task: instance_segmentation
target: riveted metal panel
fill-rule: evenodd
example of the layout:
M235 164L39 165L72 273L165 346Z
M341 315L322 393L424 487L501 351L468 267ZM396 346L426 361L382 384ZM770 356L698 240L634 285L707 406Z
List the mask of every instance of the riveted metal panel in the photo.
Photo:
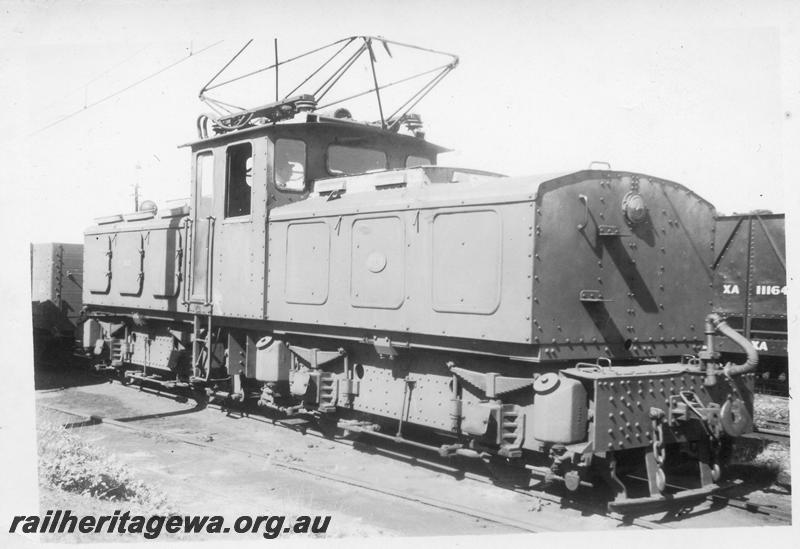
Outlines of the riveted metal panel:
M715 282L714 311L727 316L734 316L743 317L746 309L750 234L750 220L745 216L717 218L715 234ZM741 326L741 321L733 321Z
M55 251L52 245L46 244L38 244L36 245L31 245L32 301L41 301L54 300L54 290L55 286L53 278L54 268L54 259Z
M703 383L704 376L698 373L668 374L653 374L649 375L609 377L595 383L595 407L594 444L597 451L625 449L646 446L652 443L654 433L649 414L651 406L668 411L668 399L682 391L694 391L704 404L712 400L705 391Z
M572 369L562 371L569 376L590 382L593 395L593 418L589 436L596 452L644 447L652 444L654 431L650 415L651 408L661 409L666 415L669 409L669 398L686 391L693 392L704 406L714 403L721 405L729 398L740 398L751 404L754 379L752 373L734 379L720 378L715 386L708 387L704 384L705 374L681 364L660 364L656 366L646 366L606 368L595 371ZM675 431L665 427L666 442L693 440L689 431L679 429ZM701 427L697 432L702 433Z
M263 316L264 301L263 296L264 292L265 260L264 241L266 236L263 221L249 219L244 222L230 222L224 219L216 228L214 252L214 283L212 293L212 300L215 314L228 317L259 318ZM253 218L257 215L254 211Z
M379 191L379 212L393 211L391 215L353 206L363 204L363 195L342 196L326 204L325 215L310 216L291 221L283 210L296 211L295 205L276 208L269 226L269 243L268 316L269 320L332 326L506 342L529 343L531 336L531 292L533 241L532 231L535 187L528 187L525 181L505 181L501 184L491 182L464 184L464 188L474 193L473 200L451 199L453 206L439 207L441 190L429 188ZM405 246L403 265L404 301L397 308L353 306L351 265L363 260L352 258L354 237L352 231L358 228L358 219L398 218L403 231ZM329 276L328 299L317 307L287 300L285 294L287 268L282 258L286 257L287 233L290 227L303 223L326 223L330 234L330 262L313 269L303 263L305 277ZM450 311L435 307L433 284L434 263L444 251L435 251L434 229L437 216L463 220L459 225L474 255L462 255L458 259L465 272L458 272L458 282L470 285L464 293L465 302L455 304ZM486 229L491 238L476 233L482 228L468 222L475 222L475 211L479 220L492 219L494 224ZM438 294L446 296L445 280L440 279ZM395 305L396 294L392 296L379 303ZM492 275L481 278L472 274L476 269ZM458 195L460 184L452 184L451 196ZM377 269L383 261L374 256L371 263ZM429 192L435 197L435 206L428 203ZM477 196L488 203L476 206Z
M674 356L692 352L703 340L703 319L711 308L714 210L710 204L680 185L643 175L614 172L585 171L541 185L537 202L536 240L534 268L534 342L542 344L542 357L549 359L590 358L603 355L616 358L641 358L651 356ZM638 212L624 209L631 194L637 195L644 208Z
M323 221L307 223L290 223L286 230L286 255L284 279L285 283L284 298L287 303L318 305L324 304L328 298L328 286L330 255L330 231L327 224Z
M759 354L769 356L787 356L787 314L784 216L780 214L748 214L718 217L716 228L715 294L714 310L724 315L729 324L754 342ZM741 349L726 337L716 337L717 350L741 354Z
M181 306L181 292L174 289L177 282L178 257L174 246L185 239L185 230L182 226L183 215L164 215L160 217L104 224L88 229L85 234L84 273L86 273L83 295L83 304L95 306L107 306L166 311L186 310ZM185 273L186 257L180 257L181 269ZM172 294L158 293L173 289ZM112 278L106 277L106 272L111 272Z
M31 270L32 278L31 295L34 328L48 330L55 328L64 331L75 329L82 305L83 244L44 243L31 245Z
M439 312L468 313L490 315L500 306L502 261L502 228L500 215L494 210L478 210L440 213L434 216L432 227L432 307Z
M130 362L147 368L169 369L171 365L174 366L175 355L173 354L174 348L173 338L170 336L148 336L148 334L139 332L133 332L132 337ZM172 364L169 362L173 360Z
M362 365L363 376L360 380L359 394L354 401L354 410L372 413L391 418L399 418L404 411L403 421L445 430L449 430L451 425L450 410L447 405L450 399L449 377L417 372L411 372L402 377L395 377L391 368L367 365ZM340 396L340 406L345 404L344 397ZM410 382L409 388L406 388L406 379Z
M183 248L182 236L180 230L176 228L170 229L152 230L147 233L145 253L145 285L147 293L157 298L165 299L177 296L180 289L180 279L182 266Z
M90 234L85 236L84 259L85 287L84 301L89 302L93 293L104 294L109 292L111 284L112 236L107 234Z
M356 307L396 309L402 305L405 297L405 231L402 220L396 216L386 217L356 219L353 223L351 234L351 304Z
M754 215L752 222L752 232L751 251L753 258L751 265L752 272L750 276L751 314L756 317L785 316L787 304L786 293L785 240L784 215Z
M143 281L143 257L142 253L143 247L143 232L121 232L116 235L116 243L112 263L112 275L116 292L122 295L140 295Z
M179 258L175 247L186 240L186 229L183 225L186 211L166 208L161 215L140 219L136 213L131 220L101 223L86 230L84 240L83 272L87 274L83 286L83 301L85 305L173 311L185 310L181 303L182 292L176 289L178 269L186 273L186 253ZM171 295L164 290L173 290ZM106 277L109 271L112 277Z

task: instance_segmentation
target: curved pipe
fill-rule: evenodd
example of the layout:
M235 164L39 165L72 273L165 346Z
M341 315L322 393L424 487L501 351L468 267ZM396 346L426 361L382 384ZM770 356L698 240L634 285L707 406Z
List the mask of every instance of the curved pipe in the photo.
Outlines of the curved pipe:
M715 329L736 343L746 353L747 357L746 361L741 364L735 364L729 363L725 365L723 373L727 376L734 376L752 372L758 364L758 355L752 343L732 328L717 314L709 314L707 320L711 322Z

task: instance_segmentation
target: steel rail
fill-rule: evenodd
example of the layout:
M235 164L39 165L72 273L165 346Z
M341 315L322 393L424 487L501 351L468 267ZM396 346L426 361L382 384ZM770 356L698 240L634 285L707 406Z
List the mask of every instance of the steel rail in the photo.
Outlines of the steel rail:
M282 469L300 473L386 495L443 510L511 527L526 532L537 533L560 530L545 525L506 517L457 503L426 496L412 494L366 482L358 479L292 463L271 461L270 465ZM83 413L39 403L36 406L55 412L81 418L87 426L102 424L147 436L156 436L193 446L228 454L232 452L252 458L266 459L270 456L228 446L208 444L191 438L156 430L131 425L111 418Z
M754 432L757 436L763 440L769 440L777 442L784 442L790 440L790 432L787 430L776 429L760 428L757 427Z
M425 496L409 494L350 477L336 474L293 463L277 462L271 459L270 463L276 467L395 497L409 501L508 526L529 532L562 531L551 526L514 519L456 503ZM105 424L147 436L155 435L190 445L227 453L232 452L250 457L263 458L268 456L221 444L211 445L189 437L134 426L126 422L37 403L37 406L56 412L82 418L86 426ZM581 503L570 498L569 507L582 512L589 512L627 526L649 530L677 528L677 524L648 519L638 516L629 516L607 512L604 503L590 502ZM437 461L418 457L359 441L358 443L373 451L396 458L402 458L417 464L427 464L456 473L487 486L497 486L489 478ZM566 503L562 496L538 490L508 487L501 489L562 506ZM304 429L301 430L305 436L312 435L348 447L355 447L356 441L344 438L329 439L320 433ZM269 418L247 414L241 418L264 423ZM157 395L171 396L171 393L158 390ZM282 423L273 419L272 424ZM209 409L219 406L210 404ZM285 425L293 430L297 428Z
M429 497L408 494L354 478L318 470L307 466L271 461L276 467L345 484L434 507L532 532L547 531L559 531L549 526L513 519L459 504ZM357 442L346 438L329 438L313 430L307 430L304 426L301 430L304 435L311 435L352 448L359 444L375 452L417 463L427 464L452 474L456 473L475 482L496 486L489 476L483 476L435 459L420 458L405 452L399 452L361 440ZM681 514L680 509L672 509L677 512L672 520L646 518L647 516L624 515L607 512L604 503L589 501L584 503L570 497L568 503L571 508L595 514L625 525L645 529L673 529L678 527L681 518L685 518L689 514ZM157 433L161 436L188 444L225 452L230 452L261 458L266 456L238 448L221 445L210 445L191 438L135 426L118 420L66 410L37 402L41 407L65 414L82 417L93 425L101 423L144 434ZM784 520L787 515L791 519L790 513L773 505L763 504L740 503L735 497L714 493L703 500L713 503L727 502L729 507L751 513L755 512ZM529 488L501 487L515 493L564 506L565 502L563 496ZM261 415L242 414L242 418L263 423L281 424L281 420ZM208 403L207 407L231 411L236 408ZM157 395L172 396L171 392L159 389ZM299 430L291 425L281 425L291 429ZM139 385L140 389L145 390L145 385ZM674 484L672 488L682 488ZM661 509L652 513L662 513ZM730 483L727 488L736 485Z

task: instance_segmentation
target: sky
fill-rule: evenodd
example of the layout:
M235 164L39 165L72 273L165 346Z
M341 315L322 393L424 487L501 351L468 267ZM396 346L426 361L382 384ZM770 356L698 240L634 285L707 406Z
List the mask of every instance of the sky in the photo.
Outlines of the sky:
M423 116L429 140L453 149L439 163L495 171L516 176L584 169L593 161L608 161L614 169L636 171L682 183L713 203L721 214L764 209L780 212L800 211L798 152L800 145L800 3L788 1L615 1L513 1L293 2L0 0L0 94L2 114L0 189L6 265L0 274L10 314L0 323L0 334L29 346L29 242L78 242L95 217L133 210L133 185L139 184L142 198L160 201L188 196L189 155L177 146L195 139L196 115L209 110L196 98L200 87L251 37L267 48L275 37L284 56L352 35L376 35L458 54L461 64L415 110ZM789 260L794 224L789 218Z
M142 197L162 201L188 195L189 153L176 147L194 138L196 115L209 110L196 97L201 86L252 36L268 55L272 39L278 37L281 54L288 56L351 34L374 34L458 54L461 64L416 109L424 118L428 139L455 150L439 158L441 163L521 175L583 169L593 161L608 161L614 169L638 171L683 183L728 213L762 209L785 211L788 198L786 164L793 164L786 134L796 130L797 76L796 30L786 27L789 12L798 12L791 3L704 3L702 8L679 3L498 2L494 4L439 2L309 4L302 16L286 8L291 3L237 2L235 10L217 3L151 2L0 2L6 13L1 61L16 78L6 83L12 126L0 138L3 148L19 160L0 180L13 175L18 204L36 200L36 216L49 222L30 224L30 241L81 241L83 230L97 217L133 209L133 186L138 183ZM121 93L126 87L177 62L169 69Z

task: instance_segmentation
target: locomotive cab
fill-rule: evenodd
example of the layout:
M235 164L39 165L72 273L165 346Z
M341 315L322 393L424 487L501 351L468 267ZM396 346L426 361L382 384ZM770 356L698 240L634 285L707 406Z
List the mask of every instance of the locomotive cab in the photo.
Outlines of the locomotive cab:
M266 312L264 288L269 244L268 223L273 209L304 199L313 191L315 181L436 164L438 153L448 150L418 137L388 131L375 126L346 119L307 115L306 121L260 126L201 140L190 144L193 160L191 210L189 225L190 265L185 298L192 313L252 318L263 318ZM252 295L263 295L264 299L254 300Z

